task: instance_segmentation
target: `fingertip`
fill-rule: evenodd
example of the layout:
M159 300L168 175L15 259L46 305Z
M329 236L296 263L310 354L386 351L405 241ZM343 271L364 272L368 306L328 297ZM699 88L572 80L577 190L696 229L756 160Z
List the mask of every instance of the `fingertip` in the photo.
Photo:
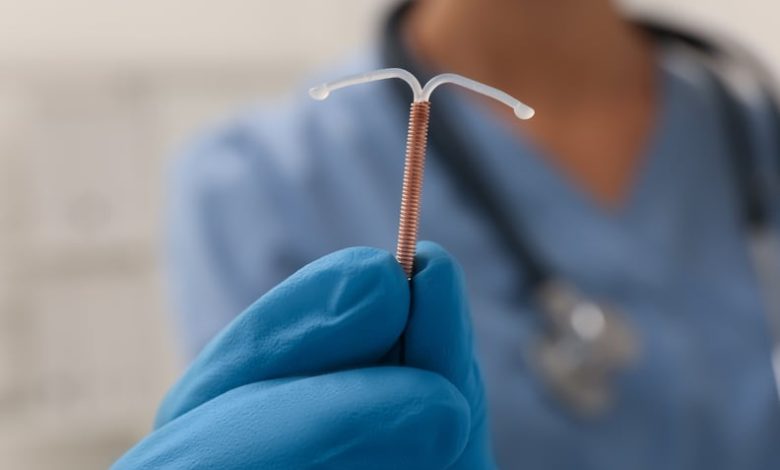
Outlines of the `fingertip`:
M409 304L409 285L403 270L392 254L384 250L368 247L351 247L336 252L321 259L327 270L331 271L331 278L341 279L336 288L337 293L332 293L330 299L338 299L338 305L331 306L337 311L350 311L350 306L361 305L366 302L387 307L393 318L377 318L373 320L386 324L386 328L397 331L399 335L407 320ZM322 269L315 265L314 271Z
M415 258L415 274L423 270L430 262L441 259L453 258L443 247L435 242L422 240L418 242Z
M439 374L419 369L403 367L380 367L342 373L344 377L353 376L361 382L373 385L370 390L365 390L364 396L368 402L362 408L379 421L386 423L387 440L395 440L398 448L403 448L406 455L414 461L428 463L424 468L447 468L458 458L469 443L471 424L471 406L456 386Z
M395 259L391 253L385 250L377 248L362 246L345 248L331 253L324 256L302 268L299 272L304 272L308 270L319 270L324 266L342 270L346 273L352 273L356 271L365 269L378 271L388 275L393 275L398 268Z
M389 329L401 331L406 321L409 303L409 290L408 283L402 269L395 260L392 254L384 250L368 247L350 247L328 254L304 267L275 289L282 291L306 292L311 297L316 298L331 315L349 318L351 312L364 312L363 306L368 305L383 306L382 310L390 313L374 320L384 322ZM272 290L271 297L282 297L280 304L283 308L287 298L295 298L287 294L279 296Z
M405 359L409 365L438 373L452 382L467 396L475 396L472 368L474 361L470 315L463 277L462 269L454 258L442 247L432 242L421 242L418 246L419 259L418 270L412 280L411 312L405 335Z
M414 285L425 284L435 281L438 286L447 286L456 291L461 289L463 282L463 274L461 266L449 252L437 243L426 241L420 241L417 246L417 255L415 259L415 272L413 278Z
M462 453L468 444L471 430L471 407L465 396L450 382L437 374L433 374L437 380L441 383L440 387L432 392L430 398L426 397L429 405L428 410L431 422L437 424L434 432L428 433L427 439L431 439L431 453L432 459L442 459L447 461L445 468L449 467Z
M391 253L385 250L371 247L349 247L329 254L303 268L301 272L308 270L316 272L326 268L331 271L338 271L347 278L370 279L381 282L390 281L390 286L401 291L407 291L406 277L401 267Z
M416 278L420 276L429 277L434 270L436 275L447 275L448 279L458 280L459 282L462 277L462 269L453 256L443 247L437 243L429 241L422 241L417 244L417 253L415 257L415 264L414 277Z
M169 466L191 469L194 460L199 468L309 468L315 460L317 468L366 468L367 464L376 469L421 468L449 468L469 446L472 424L469 404L456 387L438 374L408 367L372 367L364 369L352 369L323 375L254 383L230 390L170 424L137 446L123 459L126 464L120 468L148 468L130 465L168 458Z

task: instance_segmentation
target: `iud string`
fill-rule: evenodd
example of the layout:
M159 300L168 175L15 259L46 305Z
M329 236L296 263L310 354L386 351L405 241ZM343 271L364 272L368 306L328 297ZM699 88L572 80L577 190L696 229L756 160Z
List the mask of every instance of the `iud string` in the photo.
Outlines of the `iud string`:
M392 78L402 79L410 85L413 93L413 102L410 110L398 236L396 251L396 258L403 268L408 278L412 278L418 228L430 108L430 96L437 87L446 83L452 83L492 98L510 107L519 119L530 119L535 113L533 109L504 92L476 81L454 74L448 73L435 76L422 87L417 79L408 71L398 68L388 68L349 77L315 87L309 90L310 96L318 100L325 100L332 91L353 85Z

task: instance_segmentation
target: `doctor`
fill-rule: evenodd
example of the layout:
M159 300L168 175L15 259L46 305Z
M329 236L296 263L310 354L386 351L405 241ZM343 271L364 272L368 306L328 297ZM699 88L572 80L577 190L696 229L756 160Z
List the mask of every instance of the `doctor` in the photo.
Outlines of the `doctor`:
M408 103L390 83L374 84L348 90L324 103L310 102L303 91L282 107L254 110L200 136L174 168L171 245L174 286L185 344L196 361L161 406L157 430L117 464L118 468L438 468L614 469L780 469L780 410L772 376L770 329L746 242L743 188L733 169L734 148L725 122L743 112L762 175L780 174L773 161L779 153L764 101L726 107L717 83L702 61L662 43L606 0L421 0L399 6L388 21L381 43L312 82L398 65L422 75L452 71L497 87L537 108L536 119L519 124L507 110L455 90L444 90L432 110L450 121L444 144L429 149L420 236L443 245L422 244L411 292L400 270L386 251L352 249L324 257L251 304L305 263L349 245L393 248ZM532 294L538 272L566 280L588 295L615 304L632 335L637 355L610 378L610 399L600 412L582 415L557 395L535 363L545 326ZM468 148L466 172L460 150L446 151L448 139ZM490 191L491 207L472 186ZM766 223L774 228L776 208L770 206ZM404 361L398 360L398 342L403 342Z

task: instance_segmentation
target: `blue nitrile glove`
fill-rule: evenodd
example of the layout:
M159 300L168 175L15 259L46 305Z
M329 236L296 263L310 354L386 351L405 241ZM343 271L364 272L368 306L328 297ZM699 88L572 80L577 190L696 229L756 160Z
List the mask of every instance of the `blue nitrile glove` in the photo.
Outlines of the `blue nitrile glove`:
M253 304L208 345L166 397L160 409L154 431L118 461L113 469L246 469L349 468L427 469L450 468L479 469L493 467L486 427L483 391L472 349L470 324L459 269L453 259L434 243L421 243L411 290L402 270L390 253L370 248L353 248L334 253L308 265ZM387 358L404 331L404 365L387 365Z

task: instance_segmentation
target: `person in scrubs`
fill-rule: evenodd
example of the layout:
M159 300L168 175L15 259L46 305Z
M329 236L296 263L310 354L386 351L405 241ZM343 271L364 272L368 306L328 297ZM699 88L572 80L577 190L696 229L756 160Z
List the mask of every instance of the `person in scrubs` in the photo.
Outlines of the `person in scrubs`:
M431 147L425 176L420 237L443 245L463 267L477 356L485 386L492 453L499 468L550 469L780 469L780 412L771 366L772 340L743 229L739 192L721 119L724 112L703 65L658 44L608 0L420 0L396 7L379 42L309 81L309 85L385 67L409 65L392 62L400 53L424 72L455 72L501 89L534 107L538 115L528 123L515 120L509 110L455 88L444 90L433 111L448 114L511 221L521 228L527 245L548 270L619 307L639 344L635 359L615 376L609 408L594 416L580 417L552 394L534 366L534 346L541 332L524 267L517 264L497 238L493 221L468 199L445 167L448 156ZM352 87L321 103L310 100L303 87L282 105L251 110L199 135L174 165L171 203L170 254L179 326L188 356L195 357L238 313L307 262L348 246L394 247L409 101L400 100L389 82ZM757 146L771 159L778 154L760 105L747 110Z

